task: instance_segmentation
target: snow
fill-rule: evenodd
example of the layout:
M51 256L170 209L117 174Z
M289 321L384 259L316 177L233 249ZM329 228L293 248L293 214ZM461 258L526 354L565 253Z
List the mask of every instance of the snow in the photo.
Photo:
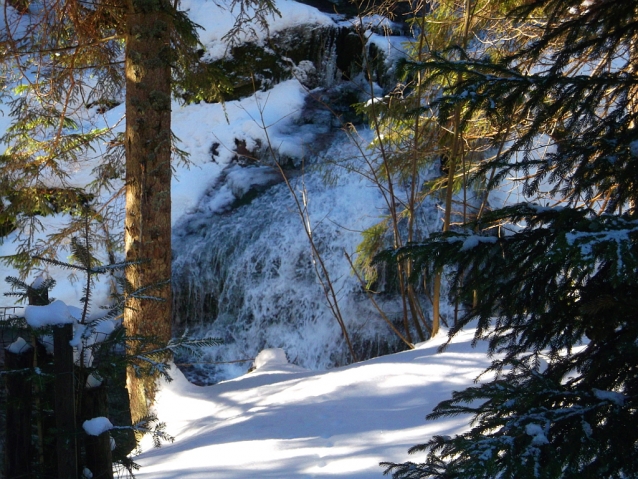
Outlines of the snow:
M74 334L70 343L74 348L74 359L77 364L82 358L84 365L88 367L92 366L93 354L92 345L105 341L120 323L118 320L98 318L86 324L81 324L77 322L74 325ZM97 384L88 381L89 377L87 380L87 387L95 387Z
M618 267L622 270L622 257L621 248L623 244L629 242L631 235L638 231L638 225L634 227L609 231L591 232L585 232L579 231L567 233L565 236L566 240L569 245L577 244L580 248L582 256L587 259L591 255L593 247L597 244L604 243L615 243L618 251Z
M108 319L109 320L97 320L93 327L93 332L100 337L100 335L103 337L109 336L116 328L118 323L117 321Z
M539 425L534 423L529 423L531 424L527 424L525 428L526 434L533 437L532 442L533 445L539 445L548 444L549 442L546 436L543 428Z
M260 370L268 367L275 368L279 366L285 365L289 364L284 350L280 348L268 348L270 349L265 349L260 352L255 359L254 364L255 369Z
M467 237L464 241L460 251L464 251L469 250L475 247L480 243L492 243L490 244L496 243L498 238L493 236L488 237L484 236L473 235Z
M4 349L14 354L20 354L32 348L22 337L18 337L14 342Z
M28 325L34 328L39 328L47 326L69 324L74 322L74 319L65 303L61 300L57 300L45 306L40 306L30 305L25 308L25 318Z
M113 425L108 418L104 417L98 417L88 420L84 421L82 426L87 435L97 436L111 429L113 429Z
M203 104L182 105L174 101L172 107L173 132L180 140L178 147L189 153L190 165L176 164L172 186L172 222L173 226L185 214L191 212L208 189L217 182L223 170L234 156L234 138L245 138L249 149L259 141L266 144L266 129L273 145L285 156L302 156L303 145L311 139L302 133L293 133L289 127L302 107L307 92L297 80L288 80L265 92L259 92L252 97L237 101L227 102L225 106L218 104ZM236 14L220 3L202 0L184 0L182 9L190 11L189 16L203 29L199 31L207 59L219 58L226 53L228 45L221 39L232 26ZM282 15L270 17L269 30L271 35L290 27L302 24L335 25L334 19L312 7L289 0L277 1L277 7ZM84 294L82 281L69 283L63 280L69 275L63 268L46 265L44 274L54 278L58 283L55 296L69 304L77 304ZM98 163L100 155L106 151L106 145L94 144L96 154L73 165L66 180L68 186L83 187L92 181L91 171ZM123 132L124 103L102 114L87 112L86 128L114 127L114 133ZM35 234L34 241L44 241L49 233L60 230L70 222L70 216L61 214L42 218L43 230ZM109 281L97 278L92 300L94 304L108 304ZM16 233L12 233L4 239L0 238L0 256L15 254ZM0 103L0 137L10 124L9 109L5 103ZM225 196L219 195L218 211L222 211L236 199L231 190L226 189ZM0 279L10 276L18 276L16 270L0 262ZM212 160L209 148L215 140L220 143L220 156ZM266 38L266 32L256 29L252 41L263 42ZM110 201L123 210L123 199ZM7 292L9 288L0 281L0 292ZM123 225L114 226L113 234L121 232ZM236 183L239 188L246 188L246 178L243 183ZM108 262L105 254L97 258ZM114 183L115 191L123 185ZM39 277L42 272L36 272L34 278ZM4 151L4 145L0 145L0 152ZM101 201L108 201L108 194Z
M407 449L436 435L453 435L468 428L468 416L426 422L424 418L440 400L448 399L453 391L469 386L489 363L483 344L471 349L472 332L462 332L443 354L435 352L445 339L442 334L410 351L326 371L310 371L292 363L321 354L311 349L324 347L318 337L333 337L334 324L313 319L295 330L295 337L309 336L315 341L303 343L293 350L266 348L255 359L253 372L213 386L199 387L189 383L180 371L172 368L173 382L162 384L155 409L160 420L167 423L167 432L175 437L175 443L154 450L146 439L141 454L133 459L142 466L136 477L147 479L196 478L244 479L248 477L285 479L343 477L354 479L382 477L379 461L408 461ZM221 212L252 187L270 181L267 169L225 169L234 157L235 138L245 139L248 150L269 139L282 155L303 158L305 144L311 143L321 128L292 129L308 93L297 80L290 80L249 98L220 104L173 105L173 131L180 140L178 147L190 153L190 166L176 165L172 188L172 218L173 226L203 204L211 212ZM310 197L310 214L317 223L349 225L356 233L377 222L382 206L371 186L362 181L325 190ZM222 39L234 21L225 8L211 1L185 0L181 3L196 23L202 26L201 37L207 59L221 58L229 47ZM305 5L288 0L277 1L281 16L274 16L269 28L271 34L298 24L333 25L333 18ZM34 327L78 321L82 311L58 301L47 306L26 308L27 321ZM78 360L83 344L91 345L114 330L116 322L106 321L76 325L73 342ZM61 268L49 267L46 273L58 281L54 295L73 305L83 296L82 281L68 283ZM294 210L285 230L278 222L278 235L270 237L287 255L290 245L307 246ZM281 279L243 288L255 298L273 292L287 298L284 286L291 276L283 271ZM123 104L91 119L97 127L117 125L115 132L122 131ZM396 57L401 54L399 36L384 44L383 36L372 33L367 41ZM88 420L82 425L87 434L98 435L114 427L106 417ZM90 168L83 165L69 172L68 185L83 186L90 180ZM45 229L36 240L68 223L68 216L43 217ZM108 284L97 279L93 304L107 303ZM290 333L277 326L269 328L266 346L277 346L275 339ZM10 235L0 247L0 255L13 254L15 235ZM315 292L302 290L301 296L313 297L313 301L294 299L316 307ZM17 273L0 264L0 278ZM9 118L0 114L0 132L5 131ZM264 32L254 31L253 41L263 42ZM219 143L219 154L211 158L212 142ZM89 377L87 387L99 386L99 378ZM223 172L228 175L224 186L217 185ZM98 153L104 151L106 145L95 145ZM348 268L336 277L349 277ZM373 321L360 327L373 328Z
M266 131L272 144L284 155L301 157L304 138L292 135L288 127L299 114L307 92L298 81L294 79L279 84L267 92L260 92L249 98L224 104L195 104L183 106L174 103L172 117L174 134L181 140L180 148L190 153L190 167L181 167L177 169L172 185L172 221L173 225L185 214L192 212L203 195L216 181L235 155L235 138L246 139L248 151L255 147L258 142L267 146ZM252 176L257 168L251 168L251 175L239 168L230 170L231 183L223 186L224 190L216 193L217 204L211 205L211 211L222 211L234 201L236 197L261 180ZM218 154L213 160L210 150L213 142L218 142ZM261 179L268 174L264 170Z
M74 306L67 306L62 300L57 300L47 305L43 306L28 305L25 309L25 318L28 325L33 328L39 328L67 324L73 324L73 336L69 343L74 349L74 358L77 363L82 357L85 366L91 366L93 360L91 346L106 340L119 324L119 321L111 319L96 319L84 324L79 323L82 318L82 310ZM53 352L52 340L47 336L43 336L42 340L49 353ZM87 381L87 387L93 387L97 385L95 381ZM9 347L19 347L14 343Z
M32 288L37 290L38 289L42 288L44 284L47 279L46 274L42 273L44 274L39 274L34 280L31 285Z
M260 165L249 168L229 167L235 154L235 139L245 140L248 149L271 142L281 155L302 160L306 154L305 148L314 149L317 136L324 133L325 124L296 124L308 94L299 81L293 79L239 101L229 101L225 105L213 104L172 105L172 130L180 140L177 146L189 153L190 166L176 164L172 188L172 224L177 235L182 221L205 207L208 213L223 213L251 188L269 184L273 179L273 170ZM290 359L305 358L304 366L316 369L332 366L330 348L338 348L341 340L340 331L327 310L312 271L308 268L313 283L295 284L290 278L309 256L309 247L297 212L285 205L276 205L283 212L267 235L280 250L278 255L292 259L279 270L282 279L242 286L251 305L255 307L259 320L243 332L251 336L255 349L247 352L243 342L228 343L224 359L253 358L260 348L286 346ZM351 277L349 266L343 258L342 249L353 253L360 239L360 232L379 220L384 208L378 192L364 181L352 181L329 188L319 179L320 173L308 170L304 185L315 186L308 201L316 239L337 238L335 259L326 259L336 282L345 296L358 283ZM218 58L228 46L221 40L233 23L229 10L213 2L201 0L185 0L182 4L193 21L204 28L200 31L206 59ZM320 26L335 25L335 16L324 14L312 7L291 1L277 1L277 7L282 15L273 17L269 27L270 34L303 24ZM84 278L69 283L65 269L43 265L44 272L35 272L27 281L42 273L56 279L57 284L51 294L68 304L78 304L83 295ZM81 187L91 180L90 172L106 149L106 144L95 144L95 155L69 170L68 185ZM88 110L86 127L100 128L115 125L115 133L123 130L124 104L101 114ZM286 329L283 325L265 328L273 311L280 312L286 298L290 298L290 283L293 287L296 322ZM67 214L41 218L45 230L36 234L35 241L45 241L48 234L66 226L71 219ZM394 37L389 43L379 34L370 34L369 41L393 56L401 54L400 44L406 37ZM92 298L94 306L108 303L111 284L108 278L96 277ZM343 304L344 312L357 327L365 327L367 331L385 330L384 324L362 324L371 318ZM0 246L0 257L14 254L16 236L12 233ZM88 333L84 326L75 326L73 344L78 349ZM354 155L340 146L330 150L328 158L336 160ZM257 242L255 251L266 261L276 260L273 250L266 250ZM19 274L4 264L0 264L0 279ZM227 377L234 377L246 371L247 362L236 366ZM123 224L117 223L110 229L113 235L122 234ZM123 199L109 203L123 212ZM262 42L265 32L257 30L254 41ZM102 250L95 254L103 262L110 260ZM218 155L211 157L212 143L218 143ZM4 115L0 130L4 132L9 118ZM59 259L66 260L67 251L59 250ZM366 23L377 24L383 19L373 18ZM366 130L359 133L364 137L370 136ZM243 248L247 255L252 251L247 247ZM123 185L115 183L116 191Z
M94 388L98 387L102 385L102 380L92 373L88 376L85 384L85 388L88 389Z
M622 407L626 399L626 396L618 392L601 390L597 389L593 389L594 396L598 399L608 401Z
M70 342L70 345L75 348L79 347L81 344L83 336L86 330L86 326L85 325L77 324L75 328L74 329L74 333L73 337Z
M436 351L446 339L445 334L419 345L418 349L378 358L325 372L301 370L291 371L283 350L264 350L258 357L256 370L241 377L211 386L201 387L190 384L178 370L172 370L173 382L161 384L155 408L159 420L166 423L168 433L176 438L174 443L154 449L149 437L142 442L143 453L133 459L142 466L135 476L141 479L243 479L247 477L291 479L312 478L330 478L367 479L383 477L378 462L417 460L424 458L408 456L407 449L435 435L453 435L467 429L469 417L458 417L427 421L423 419L439 401L449 398L452 391L468 387L489 363L483 342L473 349L471 343L473 335L472 331L460 333L443 354Z
M197 24L201 26L200 39L205 51L204 56L205 60L216 60L224 57L227 53L229 45L223 38L233 26L238 11L231 10L221 2L217 2L197 0L181 0L181 9L189 12L189 17L195 19ZM268 32L255 28L246 28L244 32L237 37L237 41L251 41L261 44L267 37L267 33L274 34L283 30L300 24L333 25L334 21L327 15L320 12L315 8L290 0L277 0L276 7L282 15L272 15L268 17Z

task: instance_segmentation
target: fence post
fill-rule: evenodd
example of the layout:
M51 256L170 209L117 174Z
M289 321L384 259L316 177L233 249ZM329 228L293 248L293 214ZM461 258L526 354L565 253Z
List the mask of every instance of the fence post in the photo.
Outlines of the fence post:
M33 456L31 441L31 420L32 394L31 385L25 370L21 373L7 374L6 379L7 400L6 419L5 470L7 479L26 477L30 477L31 471L31 461ZM14 348L10 346L5 349L5 367L7 371L32 369L32 348L20 337L25 346ZM17 340L14 344L19 344Z
M36 446L37 461L39 465L39 473L44 477L57 477L58 470L55 437L55 429L56 431L54 404L54 382L47 378L54 377L53 362L53 356L47 353L46 348L39 340L34 342L36 350L34 364L42 374L47 376L34 378L34 389L37 433Z
M106 431L98 436L86 435L85 440L86 466L92 473L93 479L113 479L113 473L111 443L110 432ZM108 417L107 385L103 384L97 387L84 389L82 400L82 411L83 421L97 417Z
M75 410L75 390L73 348L70 344L73 335L71 323L54 327L54 349L55 395L54 406L57 434L58 478L77 479L78 475L77 456L76 421Z
M50 440L53 436L56 429L54 406L54 385L47 381L41 381L37 377L33 389L35 396L35 401L37 433L37 461L39 465L39 473L44 477L54 477L58 472L56 448L55 441ZM45 346L33 337L33 346L36 350L33 359L32 367L36 368L47 374L53 373L51 356L47 354ZM49 304L48 291L29 287L27 291L28 304L35 306L45 306Z

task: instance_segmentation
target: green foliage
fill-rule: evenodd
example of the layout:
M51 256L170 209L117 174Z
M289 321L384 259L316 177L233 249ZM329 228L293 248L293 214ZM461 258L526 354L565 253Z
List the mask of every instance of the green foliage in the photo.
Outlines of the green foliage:
M188 70L188 74L181 76L174 84L174 88L177 94L187 103L197 103L202 101L210 103L217 102L222 102L228 95L232 94L234 87L234 83L228 79L224 71L214 64L204 62L200 60L192 60L191 66Z
M281 16L281 14L277 8L275 2L271 0L232 0L229 6L230 10L234 12L235 24L223 38L223 40L230 42L231 45L236 45L239 41L240 36L243 34L248 38L257 36L256 29L260 29L263 31L268 31L268 17Z
M378 272L376 266L372 264L373 258L387 245L386 238L388 228L387 219L363 231L362 234L363 239L356 249L357 256L354 263L354 267L362 270L368 288L371 288L373 283L378 279Z
M376 136L366 152L362 152L364 167L357 170L379 188L387 207L388 244L396 248L425 239L429 233L431 222L422 220L432 205L425 202L430 197L443 202L442 229L447 232L454 223L462 223L483 209L481 198L486 184L484 171L477 173L489 150L489 141L495 134L493 127L480 111L465 115L461 105L445 109L441 99L442 93L463 82L463 75L458 69L436 70L436 74L430 74L430 65L440 57L449 62L468 55L462 49L467 48L473 58L496 51L508 51L525 32L520 28L514 34L505 27L497 28L500 7L492 2L480 0L474 1L445 0L412 4L408 23L415 37L405 44L406 57L397 64L396 71L401 81L392 92L380 99L372 87L369 101L356 107L359 113L365 114ZM418 277L408 256L396 262L397 282L404 300L404 328L409 339L407 307L419 339L425 339L420 330L422 322L432 335L438 331L441 316L439 302L441 287L441 273L435 270L417 286L407 283L407 276ZM367 246L362 243L356 264L366 266L371 260ZM399 7L396 1L383 4L381 14ZM368 77L373 78L371 61L368 57ZM490 30L493 35L484 41L484 30ZM423 312L431 306L431 322Z
M531 34L530 41L519 49L496 57L471 58L459 47L437 53L418 67L433 80L456 72L462 80L447 87L437 103L441 119L460 110L464 122L483 115L496 133L489 141L498 154L475 169L475 177L487 176L490 189L512 176L520 177L522 190L527 198L544 198L542 206L526 202L491 211L457 231L432 235L427 241L383 254L381 260L400 261L409 257L417 270L432 271L444 268L450 276L451 297L471 306L450 332L450 337L466 326L475 328L475 341L486 340L495 359L479 385L454 393L452 399L440 403L428 418L470 415L471 429L454 437L435 437L409 451L428 453L424 463L383 464L394 479L503 477L530 478L621 478L638 476L638 326L635 312L638 307L638 236L636 134L638 79L636 71L638 28L638 2L597 1L586 5L579 1L537 0L520 4L509 16Z
M474 415L472 430L454 438L434 438L411 451L429 451L427 463L419 465L387 465L394 477L550 477L632 477L638 472L636 424L638 352L638 328L634 317L638 302L638 220L635 215L597 215L586 209L549 209L520 205L486 215L484 224L525 221L528 226L521 232L500 238L464 233L437 234L425 244L397 251L397 255L409 254L419 266L427 268L454 264L453 293L469 302L475 293L480 299L476 308L469 311L450 332L451 336L476 319L476 340L487 339L490 353L499 355L490 369L498 376L482 386L455 393L452 400L439 404L429 418L461 414Z
M490 477L551 478L601 477L608 478L635 477L636 465L632 457L635 453L635 414L625 404L625 395L580 387L550 374L541 374L533 369L523 374L508 374L501 380L454 394L453 399L440 404L428 418L433 419L441 415L472 414L476 418L474 427L470 433L453 437L435 436L427 444L411 448L411 453L427 450L431 452L427 462L422 464L408 463L390 466L393 476L404 478L443 477L486 478ZM481 407L469 406L470 400L482 403ZM623 440L619 441L615 434L623 434Z
M13 233L17 253L2 260L25 274L34 264L31 257L35 255L48 256L55 254L82 228L81 217L89 206L99 209L93 198L101 198L103 189L112 189L112 181L119 178L115 155L105 155L100 163L100 170L111 173L98 175L98 180L85 191L69 185L70 171L88 167L87 163L100 154L96 144L116 145L116 135L108 128L96 128L93 123L86 122L86 109L96 106L97 114L114 105L122 93L124 79L121 58L125 50L120 36L123 31L125 10L123 5L97 3L90 5L72 0L57 2L40 0L30 3L27 9L17 14L12 9L16 4L7 4L6 26L0 34L0 41L3 45L0 98L6 103L12 122L0 139L7 148L0 159L1 233ZM70 223L44 241L36 238L43 229L42 217L50 215L66 215Z
M43 241L35 238L44 228L42 216L71 213L70 223L74 222L87 204L92 203L96 217L101 215L108 230L108 222L120 220L119 213L109 206L113 199L103 192L119 195L125 171L123 137L109 128L95 128L87 113L99 115L121 102L124 84L123 57L125 53L124 35L128 5L120 2L86 4L75 0L54 1L38 0L18 15L13 10L17 4L7 4L7 28L0 31L0 44L6 46L0 52L0 98L8 107L13 122L0 139L7 147L0 159L0 236L14 233L17 254L3 260L25 274L34 265L31 256L53 257L82 227L81 221L74 225L70 224ZM139 2L140 9L159 8L164 11L171 30L170 52L164 57L172 66L174 94L191 100L216 99L230 87L218 70L201 62L196 25L172 2ZM96 156L100 159L93 172L95 180L83 191L68 186L70 171L85 168ZM177 161L188 162L188 154L177 147L178 138L171 136L173 154ZM166 104L167 99L161 98L157 104ZM95 236L92 241L98 246L100 242ZM96 146L107 145L106 152ZM97 205L93 198L106 202Z
M18 221L20 215L29 216L46 216L60 213L81 214L83 210L93 199L92 195L86 193L78 188L31 187L9 190L6 196L8 203L3 210L6 218L10 218L14 221Z
M224 72L211 63L202 61L204 51L197 34L197 29L202 28L190 20L185 12L174 9L172 13L173 19L173 32L171 36L172 48L172 88L175 95L187 103L205 101L210 102L223 101L224 95L232 91L233 86Z
M463 71L464 81L449 90L439 103L442 117L459 104L463 105L466 119L480 110L501 132L512 120L521 122L513 143L495 162L485 165L485 169L499 167L492 184L500 182L515 170L520 169L527 173L534 171L533 180L525 183L525 193L529 195L536 193L545 179L554 186L553 192L589 200L602 190L611 194L609 205L610 212L636 197L636 162L631 160L631 143L636 138L635 77L633 64L636 54L631 39L636 29L629 20L635 16L635 2L625 2L617 9L605 1L580 13L581 7L574 2L536 1L515 13L520 14L542 7L551 10L553 16L547 20L546 34L523 50L495 62L490 56L475 60L464 57L462 62L450 63L440 54L436 54L433 61L425 66L433 78L455 71ZM535 156L539 132L549 135L556 148L540 161ZM563 42L570 47L556 50L556 44ZM536 70L529 71L530 62L538 62Z

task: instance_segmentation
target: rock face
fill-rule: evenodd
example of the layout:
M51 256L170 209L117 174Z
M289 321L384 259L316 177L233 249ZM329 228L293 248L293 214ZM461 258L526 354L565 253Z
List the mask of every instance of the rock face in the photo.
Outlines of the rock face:
M359 75L368 71L382 88L389 88L393 80L392 76L387 74L386 55L373 44L367 45L353 26L335 25L330 27L311 25L292 27L274 35L263 45L255 43L247 43L233 47L226 59L213 62L209 66L220 70L228 79L233 88L232 92L225 94L224 99L228 101L249 96L256 90L266 89L275 84L294 77L309 89L322 88L329 88L342 81L353 80Z

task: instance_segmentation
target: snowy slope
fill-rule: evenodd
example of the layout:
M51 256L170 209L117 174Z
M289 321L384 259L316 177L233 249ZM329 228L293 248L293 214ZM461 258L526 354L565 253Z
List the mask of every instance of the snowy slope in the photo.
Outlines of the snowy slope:
M443 335L420 345L415 350L382 357L326 372L311 372L290 364L270 362L242 377L212 386L200 387L188 383L179 371L173 371L174 381L161 387L156 410L160 420L167 422L167 431L175 437L175 443L145 451L135 459L143 468L135 475L141 479L219 479L274 478L289 479L338 477L356 479L382 477L381 461L422 461L423 457L407 455L407 448L426 440L434 434L455 434L468 426L467 416L426 422L425 417L439 401L449 398L452 391L467 387L489 363L483 344L471 349L472 332L462 332L444 353L437 353L437 348L445 341Z

